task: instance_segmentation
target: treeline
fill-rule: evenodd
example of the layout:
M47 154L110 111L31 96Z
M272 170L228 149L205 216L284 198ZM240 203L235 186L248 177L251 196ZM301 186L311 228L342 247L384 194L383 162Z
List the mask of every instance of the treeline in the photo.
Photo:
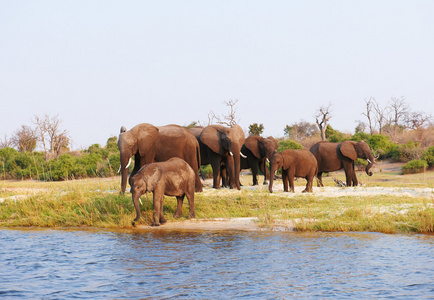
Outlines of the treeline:
M98 144L94 144L86 150L67 152L47 161L45 159L45 153L37 151L29 152L23 151L19 151L10 147L0 148L0 169L1 173L0 178L5 179L13 179L17 180L26 179L32 179L44 181L57 181L71 179L77 179L97 177L108 177L116 175L118 169L120 165L120 157L117 145L117 137L112 137L108 139L106 146L102 147Z

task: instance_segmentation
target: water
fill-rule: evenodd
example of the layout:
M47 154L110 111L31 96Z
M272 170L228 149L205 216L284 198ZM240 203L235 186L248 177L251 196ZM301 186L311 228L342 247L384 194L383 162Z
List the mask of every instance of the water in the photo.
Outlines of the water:
M155 299L229 299L238 298L253 299L324 298L434 298L434 236L422 235L387 235L375 233L303 233L271 232L154 232L141 233L92 231L35 230L0 230L0 298L53 299L85 298L100 299L150 298Z

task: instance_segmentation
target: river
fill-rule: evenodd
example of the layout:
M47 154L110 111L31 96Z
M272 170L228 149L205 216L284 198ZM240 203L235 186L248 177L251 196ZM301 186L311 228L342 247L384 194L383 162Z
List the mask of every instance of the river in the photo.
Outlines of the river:
M231 299L236 298L257 299L320 298L397 298L405 299L434 297L434 235L389 235L377 233L322 233L215 231L114 232L89 230L14 230L0 229L0 299L69 299L73 298L88 299Z

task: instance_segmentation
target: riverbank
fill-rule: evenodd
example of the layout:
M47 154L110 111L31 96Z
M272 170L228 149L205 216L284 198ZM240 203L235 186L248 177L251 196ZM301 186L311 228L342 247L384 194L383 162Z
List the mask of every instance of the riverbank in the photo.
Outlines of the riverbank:
M135 216L130 193L119 195L119 177L100 179L78 180L60 182L4 181L0 182L0 226L5 227L33 226L38 227L87 227L147 231L170 230L241 230L245 231L262 230L333 231L370 231L390 233L401 232L412 232L429 233L434 231L434 171L421 174L401 175L396 164L381 163L376 166L374 176L369 177L361 171L357 174L362 185L358 187L338 187L333 179L345 180L344 172L335 172L324 178L325 188L314 187L313 194L300 193L306 183L304 179L296 180L296 193L284 193L281 181L275 181L274 193L270 194L266 186L251 186L252 179L250 175L245 173L241 178L243 186L241 191L225 189L216 190L211 188L210 180L204 181L204 192L195 194L196 219L190 220L183 218L176 220L172 217L176 207L176 198L166 197L163 210L169 222L159 227L148 226L152 223L152 194L142 197L142 217L138 226L132 227L132 221ZM184 216L188 215L188 204L186 200L183 208Z

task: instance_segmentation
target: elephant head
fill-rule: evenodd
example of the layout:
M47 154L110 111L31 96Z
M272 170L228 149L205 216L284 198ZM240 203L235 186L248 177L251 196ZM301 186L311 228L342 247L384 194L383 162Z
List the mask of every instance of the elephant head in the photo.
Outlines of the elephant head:
M137 125L128 131L122 125L118 140L118 146L120 153L120 159L121 165L119 170L121 173L121 190L124 194L126 188L128 173L128 167L132 156L135 155L135 164L134 169L131 175L134 175L142 165L142 160L147 154L151 152L158 137L159 129L151 124L145 123Z
M374 158L370 148L366 142L362 141L358 142L350 141L345 141L340 144L339 149L342 155L354 161L358 158L365 159L369 162L365 169L366 173L370 176L374 175L370 170L374 162Z
M204 128L200 136L201 142L210 148L212 151L221 156L229 156L227 162L228 166L227 166L231 180L231 187L240 189L239 177L240 169L240 158L241 148L244 143L245 138L243 130L239 125L235 125L229 128L219 125L211 125Z
M261 159L265 158L269 160L270 160L275 151L277 151L278 145L276 141L273 137L270 136L266 138L265 137L255 136L249 136L245 141L245 145L252 153L256 158Z
M270 160L270 174L269 191L272 192L272 188L274 180L274 176L277 170L283 167L285 169L289 168L290 162L289 160L285 160L284 154L275 152L272 156Z

